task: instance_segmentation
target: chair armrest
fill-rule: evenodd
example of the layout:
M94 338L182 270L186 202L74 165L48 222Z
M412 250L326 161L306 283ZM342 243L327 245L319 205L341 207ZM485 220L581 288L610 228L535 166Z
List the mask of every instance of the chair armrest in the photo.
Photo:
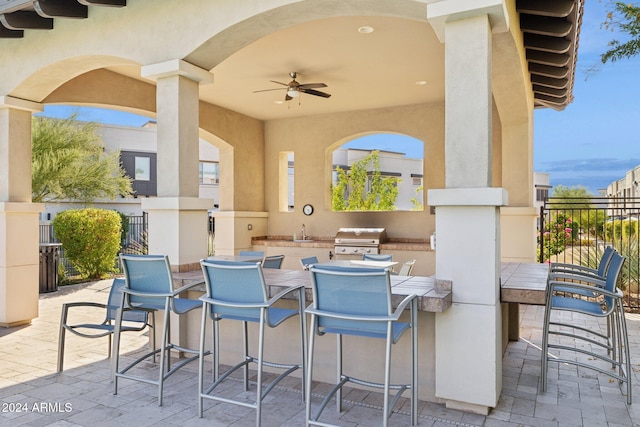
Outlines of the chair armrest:
M575 289L577 294L578 293L586 291L596 295L594 296L603 296L615 298L622 298L622 293L618 288L616 292L612 292L600 287L594 286L585 285L578 283L567 282L561 281L550 281L549 284L551 293L553 291L556 285L563 288L562 289L563 292L571 292L571 289Z
M606 285L606 279L602 277L598 276L583 275L571 274L555 274L550 276L549 283L553 282L557 282L566 284L572 282L566 282L569 280L576 281L589 284L593 286L604 288Z
M206 303L216 305L228 307L243 308L266 308L270 306L266 303L231 303L224 301L213 299L206 296L202 296L198 299Z
M319 316L339 319L346 320L368 321L373 322L381 322L396 321L398 316L374 316L354 315L350 315L325 311L316 309L312 307L305 308L305 313Z
M571 264L563 262L555 262L553 263L552 263L550 267L549 267L551 271L560 270L589 270L594 272L598 270L597 269L578 264Z
M172 297L174 296L174 292L162 293L148 292L133 290L129 288L124 288L124 286L122 289L122 293L140 297L161 298Z
M267 302L269 306L273 305L274 303L286 295L294 291L296 291L300 289L305 287L304 284L298 284L300 285L293 286L283 290L274 296L270 299Z
M406 308L408 304L410 304L413 300L417 299L417 295L413 294L411 294L403 299L403 300L396 308L393 314L393 315L396 319L397 320Z
M558 271L553 271L549 273L550 280L553 280L558 277L573 276L573 280L579 280L584 277L590 277L601 280L606 280L605 277L601 276L594 272L583 271L577 270L571 271L573 270L556 270Z
M197 282L186 285L179 288L173 291L174 296L175 296L185 291L195 287L198 286L204 285L205 282L203 281L199 281L201 282Z
M93 307L106 309L107 305L102 303L88 302L68 302L70 303L65 303L62 305L62 309L66 311L68 308L75 307Z

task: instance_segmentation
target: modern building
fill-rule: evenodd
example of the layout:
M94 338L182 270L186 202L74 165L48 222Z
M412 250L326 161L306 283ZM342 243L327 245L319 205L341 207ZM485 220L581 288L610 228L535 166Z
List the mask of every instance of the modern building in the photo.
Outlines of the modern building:
M207 250L206 225L214 200L200 197L198 174L200 138L219 149L219 210L215 212L217 254L234 254L253 245L252 237L268 236L276 251L290 246L302 253L311 249L293 246L290 237L303 223L317 240L333 236L340 227L384 227L399 249L420 259L416 272L453 283L452 306L442 313L420 312L420 398L483 414L497 405L502 389L502 352L510 331L517 328L517 310L500 300L500 261L535 261L536 211L533 205L533 112L535 108L563 109L571 100L583 1L449 0L235 0L55 2L13 0L0 3L0 304L0 325L11 326L28 323L38 315L38 219L45 206L31 202L30 168L31 116L49 103L95 106L139 113L157 121L157 196L142 199L142 208L149 213L149 252L168 254L175 272L195 270ZM331 211L332 151L353 138L377 132L407 135L424 142L424 211L336 212ZM289 159L292 152L295 164L294 211L289 210ZM437 251L429 250L427 241L437 229ZM305 83L321 93L305 91Z

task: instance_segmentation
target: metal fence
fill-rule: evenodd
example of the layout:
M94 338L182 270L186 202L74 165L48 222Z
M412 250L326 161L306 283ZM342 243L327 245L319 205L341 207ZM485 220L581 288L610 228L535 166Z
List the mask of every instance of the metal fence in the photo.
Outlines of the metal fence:
M538 227L538 254L540 262L562 262L582 265L596 268L605 246L612 246L626 258L619 285L624 292L626 307L635 311L640 310L640 295L639 282L640 260L638 254L640 239L639 227L640 221L640 198L618 197L600 197L596 198L549 198L541 208Z
M137 216L127 216L127 233L124 235L121 252L124 253L136 253L143 254L148 253L147 241L146 237L148 228L147 213L143 213L143 215ZM39 228L40 243L61 243L55 236L54 230L52 224L41 224ZM64 254L64 248L62 245L59 250L59 262L62 269L63 267L65 277L76 277L80 275L73 265Z
M141 216L127 216L127 233L125 233L122 244L121 252L131 254L144 254L148 253L147 232L148 234L148 215L145 211ZM40 243L61 243L56 239L52 224L41 224L39 232L40 238ZM66 277L74 277L79 276L79 273L64 255L64 247L60 247L59 252L59 262L63 269ZM213 255L215 250L214 243L214 222L213 217L210 217L207 225L208 241L208 255Z

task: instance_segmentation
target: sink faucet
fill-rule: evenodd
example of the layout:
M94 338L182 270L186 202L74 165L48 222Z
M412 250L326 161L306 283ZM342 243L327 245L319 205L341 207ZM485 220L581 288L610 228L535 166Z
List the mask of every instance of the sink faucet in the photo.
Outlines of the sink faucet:
M301 231L301 238L302 240L306 240L307 236L306 235L305 224L302 224Z

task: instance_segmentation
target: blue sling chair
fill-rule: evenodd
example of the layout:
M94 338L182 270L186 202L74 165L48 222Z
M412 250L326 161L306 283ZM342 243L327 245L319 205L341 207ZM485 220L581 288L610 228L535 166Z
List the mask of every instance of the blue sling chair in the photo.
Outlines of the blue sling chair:
M305 310L311 317L306 400L307 406L306 411L307 425L328 426L326 422L320 421L320 417L330 400L335 395L337 410L341 411L343 386L349 382L368 387L383 389L384 397L382 426L387 427L394 406L403 393L408 390L411 398L411 425L417 425L417 406L418 402L417 381L417 295L410 295L404 298L394 310L392 303L392 296L390 282L390 271L386 269L315 265L310 268L312 276L313 303ZM386 341L384 376L384 383L377 383L347 375L343 370L342 361L342 336L357 336L381 339ZM311 409L311 391L314 351L316 336L320 336L333 333L336 337L337 358L336 375L339 381L326 396L314 414ZM409 329L411 333L411 379L409 384L391 384L391 349ZM409 311L408 321L400 321L400 317L407 307ZM390 390L397 392L391 401Z
M595 277L582 277L580 282L570 282L562 280L550 280L547 292L543 329L542 354L541 360L542 392L546 392L548 380L548 362L573 365L594 370L602 374L610 376L621 384L626 384L627 403L631 404L632 398L630 354L626 322L624 312L622 291L616 286L625 258L616 252L612 256L604 281ZM604 318L608 321L606 333L584 325L584 318L575 320L573 316L568 316L566 311L598 319ZM613 369L604 368L600 362L607 362ZM560 337L564 340L550 340L551 336ZM550 354L551 349L556 354Z

